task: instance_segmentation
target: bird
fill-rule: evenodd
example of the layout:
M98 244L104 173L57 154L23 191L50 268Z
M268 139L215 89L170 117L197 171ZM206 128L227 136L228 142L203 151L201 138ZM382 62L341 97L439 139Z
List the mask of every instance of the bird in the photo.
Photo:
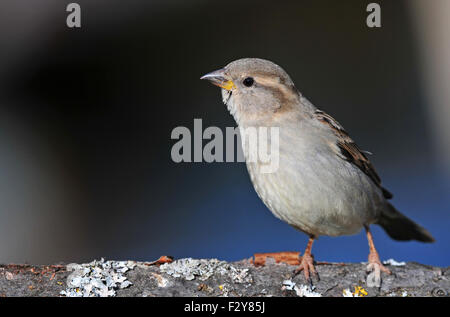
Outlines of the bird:
M235 120L238 127L244 129L250 127L276 127L278 131L278 169L269 173L263 173L262 162L248 159L248 151L244 151L247 169L255 191L266 206L276 217L309 236L307 245L295 274L303 272L304 278L312 284L311 276L319 279L312 253L313 242L320 236L332 236L353 235L365 229L369 247L367 271L376 273L380 277L381 272L392 274L383 264L376 249L370 228L372 224L380 225L392 239L401 241L414 240L433 243L434 239L428 231L399 212L389 201L394 196L382 186L380 178L368 157L369 153L360 149L343 127L332 116L317 108L297 90L291 78L280 66L268 60L257 58L243 58L234 61L222 68L200 77L221 88L223 102Z

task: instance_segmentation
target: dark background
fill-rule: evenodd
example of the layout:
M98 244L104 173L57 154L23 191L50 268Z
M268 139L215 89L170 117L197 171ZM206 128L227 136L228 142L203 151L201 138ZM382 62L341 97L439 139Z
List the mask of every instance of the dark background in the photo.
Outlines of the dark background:
M307 237L274 217L258 198L250 182L244 163L175 163L170 159L171 131L178 126L193 128L193 118L203 118L203 126L236 126L222 103L219 90L199 80L200 76L241 57L258 57L272 60L287 70L299 90L319 108L333 115L347 130L361 147L374 153L371 158L385 185L394 194L393 202L397 208L430 230L438 242L431 244L392 241L379 227L374 227L375 242L382 259L393 258L399 261L414 261L443 266L449 265L449 221L450 189L449 164L442 154L450 145L439 141L426 88L426 66L420 52L428 50L418 36L422 26L408 1L377 1L382 7L382 28L372 30L366 26L366 6L371 1L111 1L78 1L82 10L81 29L68 29L66 23L68 1L52 0L29 1L5 0L0 5L0 232L0 262L80 262L102 257L117 259L153 260L163 254L177 257L215 257L231 261L249 257L254 253L305 249ZM362 233L356 236L335 238L321 237L314 246L313 252L319 261L366 261L368 252L366 237Z

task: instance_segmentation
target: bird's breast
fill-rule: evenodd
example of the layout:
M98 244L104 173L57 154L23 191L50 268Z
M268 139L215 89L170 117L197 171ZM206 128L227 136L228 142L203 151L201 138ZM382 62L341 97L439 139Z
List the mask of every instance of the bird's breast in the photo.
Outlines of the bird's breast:
M258 195L275 216L295 227L305 232L316 235L328 235L333 236L357 233L364 224L371 222L376 217L378 206L383 202L370 180L357 169L352 168L349 164L335 155L327 144L328 140L315 136L302 135L297 131L280 128L279 141L279 157L278 168L271 173L264 173L262 169L264 165L257 162L247 162L247 167L251 180Z

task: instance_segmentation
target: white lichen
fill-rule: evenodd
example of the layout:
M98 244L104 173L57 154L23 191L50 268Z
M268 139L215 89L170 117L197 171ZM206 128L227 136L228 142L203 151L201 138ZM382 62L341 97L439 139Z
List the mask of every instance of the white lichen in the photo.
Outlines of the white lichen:
M297 286L296 283L291 280L284 280L283 283L282 289L295 291L297 296L302 297L321 297L323 296L319 293L315 292L314 291L310 286L303 285Z
M299 286L301 287L296 286L294 287L295 293L296 291L297 296L302 297L321 297L323 296L319 293L313 291L310 286L302 285Z
M202 281L206 280L216 273L223 275L229 275L234 283L252 283L253 281L252 277L249 272L249 269L240 269L224 261L220 261L216 259L204 260L206 259L199 259L185 258L169 263L162 264L160 267L160 271L170 275L173 277L181 277L189 281L197 278Z
M67 289L60 292L61 295L69 297L108 297L115 296L116 294L115 290L129 287L132 284L123 274L136 266L136 263L131 261L105 261L103 258L99 261L95 260L86 264L79 264L73 263L66 266L67 271L73 271L67 278Z
M389 259L385 261L383 261L383 264L387 265L396 266L405 266L406 264L406 262L398 262L391 258L392 259Z
M358 296L354 296L354 294L348 289L344 289L343 292L343 297L356 297Z
M293 290L296 284L296 283L291 280L284 280L283 283L284 289L289 290Z

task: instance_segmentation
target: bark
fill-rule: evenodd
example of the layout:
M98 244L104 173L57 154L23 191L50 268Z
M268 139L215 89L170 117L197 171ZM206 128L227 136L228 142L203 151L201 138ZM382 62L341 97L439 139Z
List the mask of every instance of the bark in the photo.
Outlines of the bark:
M448 296L450 288L450 267L444 268L430 266L411 262L400 265L387 265L393 275L381 275L382 279L380 287L368 287L367 282L366 263L317 263L316 268L320 276L320 281L314 280L312 289L301 274L293 277L293 272L296 267L295 263L298 253L284 253L279 257L272 254L256 254L255 258L234 262L226 262L213 259L198 260L194 259L181 259L173 262L165 256L154 262L137 262L99 261L78 265L74 264L41 266L25 265L0 265L0 296L93 296L213 296L331 296L336 297L353 296Z

